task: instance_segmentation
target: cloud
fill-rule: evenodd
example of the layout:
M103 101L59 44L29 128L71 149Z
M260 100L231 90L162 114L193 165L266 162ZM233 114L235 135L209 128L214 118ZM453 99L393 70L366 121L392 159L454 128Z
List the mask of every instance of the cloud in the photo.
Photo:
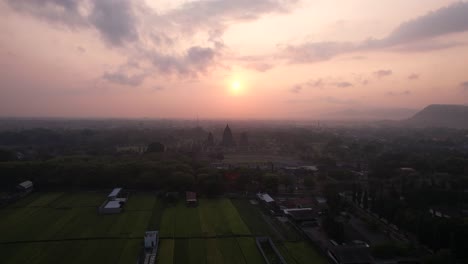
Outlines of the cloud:
M411 91L407 90L400 92L395 92L391 91L386 93L387 96L406 96L411 95Z
M258 0L254 1L248 0L220 0L200 1L195 1L187 2L180 7L169 12L163 15L165 19L173 21L179 25L184 27L184 31L197 31L201 29L209 29L214 36L218 35L224 31L230 23L237 22L242 22L255 20L268 13L285 13L289 11L293 5L297 3L297 0Z
M378 70L373 73L377 78L381 78L392 75L393 74L392 70Z
M419 79L420 75L419 77L419 74L413 74L415 73L411 74L407 77L409 81L410 80L415 80Z
M460 83L460 85L462 88L463 89L466 91L468 91L468 81L467 81Z
M86 51L86 49L81 46L77 46L76 49L79 53L85 53Z
M261 72L265 72L273 68L274 66L272 64L266 63L256 62L254 63L250 63L245 66L246 68L255 70Z
M387 37L380 39L369 38L369 39L358 43L325 41L323 42L309 42L296 45L289 45L283 51L283 56L292 63L311 63L330 59L337 55L346 53L385 49L392 48L396 51L427 51L446 48L464 44L455 42L451 43L427 43L422 41L454 33L459 33L468 31L468 2L457 2L450 5L428 13L425 15L403 23L393 30Z
M28 15L57 26L71 28L74 32L84 29L92 29L99 33L100 38L111 47L119 47L118 51L127 56L129 60L140 60L153 66L144 70L150 72L169 73L184 77L194 77L206 73L208 68L220 65L217 61L221 56L225 48L222 38L223 33L231 24L259 19L265 14L289 12L298 0L259 0L255 1L245 0L198 0L187 2L173 9L160 13L156 12L142 0L6 0L11 9L24 15ZM109 81L133 85L139 83L140 78L152 74L133 75L120 69L104 73L102 77ZM248 67L261 71L266 71L274 66L264 62L251 62Z
M339 83L335 83L335 86L341 88L345 88L354 86L353 85L353 84L349 82L337 82Z
M342 99L334 97L329 96L321 99L323 101L327 102L331 104L346 105L350 105L357 104L358 102L358 101L351 99Z
M189 48L184 55L179 56L169 55L162 54L154 51L147 54L150 56L152 64L159 72L167 74L175 74L181 76L197 77L201 73L206 73L208 68L212 65L214 61L218 54L213 48L195 46Z
M132 1L128 0L99 0L94 2L94 7L88 19L100 33L102 37L105 41L114 45L119 46L126 42L132 42L138 40L137 25L137 21L135 13L133 11Z
M288 46L284 51L284 56L287 57L290 62L299 63L308 63L322 61L327 60L335 56L335 55L356 50L356 46L352 43L344 42L315 42L313 43L305 43L300 45L294 46Z
M306 85L306 86L314 88L322 88L324 85L324 81L322 79L319 79L315 80L310 80L304 84Z
M50 23L68 27L72 29L93 28L97 30L104 41L114 46L120 46L127 41L134 41L138 39L136 14L133 12L135 0L101 0L97 1L75 0L7 0L10 7L20 13L27 14Z
M303 88L301 85L297 85L293 86L290 90L290 92L295 93L296 93L296 94L301 92Z
M398 27L386 38L380 41L380 45L390 46L420 40L432 38L453 33L463 32L468 30L468 2L457 2L450 5L431 12L425 15L403 23Z
M8 5L18 12L28 14L50 23L56 23L65 25L74 28L87 26L88 22L85 16L79 11L84 1L68 0L40 0L42 1L34 0L7 0Z
M335 87L340 88L346 88L354 86L353 83L346 81L326 80L324 80L320 78L320 79L311 80L301 83L294 85L290 90L290 92L295 93L299 93L305 88L317 88L321 89L327 86Z
M161 91L165 89L164 87L157 85L156 86L155 85L151 91L154 92Z
M146 77L146 74L139 74L129 75L123 72L113 72L111 73L107 72L103 74L102 78L110 82L117 84L129 86L138 86L143 82Z

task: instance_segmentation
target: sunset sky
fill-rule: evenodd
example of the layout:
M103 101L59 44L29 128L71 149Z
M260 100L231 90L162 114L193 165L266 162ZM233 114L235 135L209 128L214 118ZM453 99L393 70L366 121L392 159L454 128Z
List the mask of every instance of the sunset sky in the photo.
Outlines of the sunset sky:
M468 2L439 0L200 0L192 1L154 0L0 0L0 116L27 117L111 117L192 118L228 118L307 119L348 111L398 111L402 109L418 109L434 103L468 104Z

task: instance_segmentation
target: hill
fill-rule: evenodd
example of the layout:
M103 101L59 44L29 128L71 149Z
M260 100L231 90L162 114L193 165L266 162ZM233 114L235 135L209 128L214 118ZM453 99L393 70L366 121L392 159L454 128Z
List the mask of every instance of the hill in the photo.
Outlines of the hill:
M424 127L438 127L459 128L468 129L468 106L462 105L435 105L430 105L425 108L417 113L412 117L404 121L404 123L411 126Z

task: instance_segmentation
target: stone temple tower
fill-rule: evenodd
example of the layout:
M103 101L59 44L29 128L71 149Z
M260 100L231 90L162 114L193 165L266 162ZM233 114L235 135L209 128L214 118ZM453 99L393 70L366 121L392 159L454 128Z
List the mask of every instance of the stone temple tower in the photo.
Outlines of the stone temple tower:
M231 147L235 146L235 142L230 128L228 124L227 125L224 131L223 136L222 142L222 146L227 147Z

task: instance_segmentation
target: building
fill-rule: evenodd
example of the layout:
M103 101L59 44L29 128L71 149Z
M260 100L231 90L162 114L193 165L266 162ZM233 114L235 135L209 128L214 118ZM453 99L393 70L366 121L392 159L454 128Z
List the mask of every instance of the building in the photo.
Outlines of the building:
M315 211L311 208L294 208L290 209L284 209L283 212L285 215L295 223L301 223L307 221L316 221L317 219L317 215Z
M374 264L375 262L370 253L369 248L363 246L349 245L333 245L328 248L327 253L333 263L340 264Z
M114 188L108 196L108 200L114 200L118 197L122 190L122 188Z
M276 201L268 194L266 193L257 193L257 196L259 199L261 201L268 204L268 203L272 203Z
M242 132L240 136L240 138L239 145L245 147L247 147L249 144L247 132Z
M144 238L144 242L143 257L140 257L140 259L138 263L145 264L152 264L156 263L157 253L159 241L159 232L157 231L146 231L145 234Z
M17 185L17 190L24 193L28 193L32 191L33 189L33 185L32 181L28 181L30 180L26 181L25 181Z
M223 134L222 145L224 147L234 147L236 145L230 128L228 124L227 124Z
M147 231L145 232L144 241L144 245L146 249L150 249L159 247L158 246L159 238L158 234L160 233L157 231Z
M214 138L212 133L210 131L207 138L206 145L209 147L213 147L214 145Z
M197 200L197 196L195 192L186 192L186 205L189 206L197 206L198 202Z
M111 192L107 197L106 201L98 208L99 213L104 214L115 214L120 213L123 209L123 207L127 201L127 198L122 197L122 188L114 188Z

